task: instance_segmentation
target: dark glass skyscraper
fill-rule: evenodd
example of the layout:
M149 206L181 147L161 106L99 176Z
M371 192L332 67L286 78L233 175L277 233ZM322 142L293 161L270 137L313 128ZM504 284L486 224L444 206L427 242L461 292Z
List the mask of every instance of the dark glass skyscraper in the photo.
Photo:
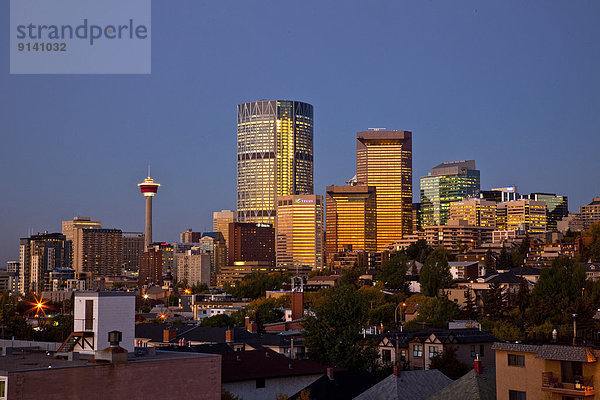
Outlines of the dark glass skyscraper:
M239 222L275 223L277 196L304 194L313 194L313 106L302 102L282 100L262 100L253 102L239 104L237 110L237 209Z

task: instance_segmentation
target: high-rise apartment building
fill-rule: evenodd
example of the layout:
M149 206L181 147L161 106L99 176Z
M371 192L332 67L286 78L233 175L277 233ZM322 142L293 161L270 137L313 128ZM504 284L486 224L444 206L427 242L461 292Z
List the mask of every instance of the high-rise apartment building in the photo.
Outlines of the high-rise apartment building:
M296 272L307 272L311 270L321 269L323 265L323 198L319 195L292 195L277 197L276 250L276 260L277 266Z
M376 190L374 186L360 185L346 186L327 186L326 191L326 246L327 260L329 261L332 255L350 246L353 250L377 251L377 203Z
M514 185L512 186L493 188L490 190L493 192L497 192L500 198L498 201L501 202L505 202L518 200L520 197L517 186Z
M199 241L199 247L210 255L210 261L212 268L213 275L220 273L222 267L227 265L228 251L224 237L221 232L217 231L213 232L206 232L202 233L202 236Z
M20 239L20 260L19 293L24 294L30 291L40 293L45 290L51 290L50 274L53 270L67 268L70 266L71 248L71 242L66 239L65 235L58 233L43 233Z
M123 268L127 271L137 271L139 264L139 257L144 251L144 245L145 241L144 234L140 232L123 232L122 247L122 262Z
M213 232L221 232L225 240L225 244L228 245L229 227L230 223L238 221L236 212L229 210L224 210L217 212L213 212Z
M163 255L162 250L158 250L154 248L149 248L148 250L140 255L139 266L138 285L141 286L153 284L160 285L163 283L162 277Z
M202 236L202 232L195 232L191 230L193 229L187 229L186 231L181 233L180 236L180 242L183 243L198 243L200 239Z
M546 214L547 230L557 230L557 222L569 215L568 208L568 197L549 193L533 193L529 195L523 196L523 198L543 202L546 204Z
M102 229L102 221L92 221L90 217L74 217L73 221L62 221L62 234L67 238L65 239L72 242L71 250L72 248L71 260L73 263L77 260L81 258L81 256L78 252L80 248L78 241L78 237L77 232L82 229ZM74 264L72 268L75 268Z
M583 229L588 230L593 223L600 222L600 197L594 197L592 202L586 205L580 207L580 217L583 223Z
M257 261L265 265L275 265L275 232L274 228L271 224L257 223L248 223L236 222L229 225L228 265L231 265L237 262L250 261Z
M483 200L478 197L450 203L450 219L455 220L462 220L467 221L469 226L496 228L496 214L497 206L496 202Z
M450 210L450 203L462 200L466 197L474 196L480 191L480 171L476 169L474 160L467 161L445 162L431 169L430 173L426 176L421 177L420 184L421 216L421 226L431 226L444 225L449 218Z
M206 252L194 250L188 250L182 254L177 254L176 261L177 280L181 282L186 281L188 285L204 284L209 285L211 284L211 255Z
M527 199L522 199L498 204L497 213L497 230L522 230L529 233L540 233L545 232L547 227L546 222L546 203Z
M276 200L278 196L313 193L313 106L302 102L282 100L265 100L239 104L237 108L237 209L239 222L268 223L274 224L276 215Z
M375 187L376 191L376 214L377 234L376 245L378 249L384 249L393 242L412 232L412 133L408 131L366 131L357 133L357 180L359 184Z
M75 241L77 248L73 252L78 256L73 261L73 266L77 274L85 273L97 275L112 276L121 275L121 270L123 262L123 234L121 230L117 229L84 229L76 229Z

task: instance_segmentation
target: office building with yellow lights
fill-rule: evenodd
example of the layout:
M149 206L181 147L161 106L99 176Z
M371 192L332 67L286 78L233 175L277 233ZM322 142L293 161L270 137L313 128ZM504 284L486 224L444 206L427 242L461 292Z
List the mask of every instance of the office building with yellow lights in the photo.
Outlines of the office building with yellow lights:
M586 230L590 229L591 225L595 223L600 222L600 197L594 197L592 201L588 204L580 207L580 217L583 223L583 229Z
M450 219L467 221L469 226L476 226L492 228L496 228L496 218L497 202L489 201L477 198L471 198L449 204L450 206Z
M327 260L329 261L331 256L342 250L350 248L354 250L377 251L377 207L376 190L374 186L360 185L346 186L327 186L326 191L326 246Z
M522 230L528 233L541 233L545 232L547 227L546 218L546 203L542 201L537 201L526 199L511 201L498 204L497 213L497 230L504 231Z
M313 193L313 106L304 102L281 100L265 100L239 104L237 110L237 202L238 222L267 223L274 224L276 220L276 200L278 196Z
M384 249L393 242L412 232L412 133L408 131L365 131L357 133L357 180L359 184L363 184L376 189L376 219L377 229L376 245L377 249Z
M311 270L317 270L323 268L323 199L321 195L292 195L278 197L277 202L276 247L276 262L277 266L296 272L307 272Z
M444 225L449 218L450 212L450 203L462 200L467 197L476 195L480 189L480 171L476 169L474 160L467 161L445 162L431 169L430 173L426 176L421 177L420 184L421 218L421 227L425 226Z

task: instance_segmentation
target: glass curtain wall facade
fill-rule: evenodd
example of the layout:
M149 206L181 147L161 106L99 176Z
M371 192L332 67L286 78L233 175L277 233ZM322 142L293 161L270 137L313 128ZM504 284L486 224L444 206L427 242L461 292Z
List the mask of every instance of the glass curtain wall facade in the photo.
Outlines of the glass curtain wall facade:
M547 230L557 230L557 222L561 220L569 214L568 209L568 197L549 193L533 193L523 198L538 201L543 201L546 205L546 216Z
M323 200L321 195L293 195L278 197L276 236L276 258L277 266L296 272L322 269L323 265Z
M353 186L328 186L326 190L326 250L328 259L334 254L350 246L354 250L375 251L377 246L377 225L376 221L377 209L376 189L372 186L360 185Z
M421 226L430 226L445 225L450 216L450 204L468 197L476 195L480 189L480 171L475 169L475 160L468 161L448 162L439 165L432 169L427 176L421 177L420 184L421 216Z
M412 133L408 131L366 131L357 133L357 183L375 187L377 196L377 245L377 249L385 249L393 242L412 232Z
M239 104L237 110L237 209L239 222L268 223L276 223L276 196L313 193L313 106L302 102L282 100L266 100Z

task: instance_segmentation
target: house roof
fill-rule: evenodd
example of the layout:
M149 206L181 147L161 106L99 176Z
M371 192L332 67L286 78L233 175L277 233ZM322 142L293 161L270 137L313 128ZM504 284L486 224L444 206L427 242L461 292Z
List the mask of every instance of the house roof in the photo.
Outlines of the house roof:
M240 351L222 355L222 382L232 382L264 378L284 377L304 375L318 375L325 374L327 368L320 364L310 360L293 360L283 355L268 349L260 349L262 350Z
M135 325L135 337L141 339L149 339L154 342L163 342L163 331L169 329L173 329L179 334L186 331L191 329L192 327L188 325L180 324L152 323L143 323Z
M596 362L597 360L592 350L585 347L557 345L543 345L539 350L536 358L542 359L566 361L583 362Z
M519 267L513 268L509 271L513 273L517 276L522 275L534 275L539 276L541 273L541 269L539 268L528 266L524 266L526 267Z
M465 329L425 329L417 331L394 332L386 333L381 336L381 340L386 337L392 346L396 346L396 337L398 340L398 347L407 348L409 342L414 341L423 342L433 335L442 343L460 343L464 344L469 343L496 342L497 340L495 337L488 333L475 328L467 328Z
M536 358L541 359L561 361L585 362L589 363L598 361L597 360L596 356L591 348L580 346L557 345L553 344L538 345L515 343L504 343L496 342L492 347L493 350L499 350L519 352L536 353Z
M482 374L478 374L474 369L428 398L427 400L496 400L496 382L494 369L485 368Z
M401 371L399 376L392 374L380 382L353 399L358 400L384 400L389 399L418 400L425 400L431 395L439 391L451 383L453 381L437 369L429 370Z
M310 390L310 398L314 400L345 400L350 399L358 395L377 383L377 379L371 374L365 372L347 371L334 369L335 371L333 379L326 375L318 379L306 388ZM300 400L300 392L290 397L290 400Z

